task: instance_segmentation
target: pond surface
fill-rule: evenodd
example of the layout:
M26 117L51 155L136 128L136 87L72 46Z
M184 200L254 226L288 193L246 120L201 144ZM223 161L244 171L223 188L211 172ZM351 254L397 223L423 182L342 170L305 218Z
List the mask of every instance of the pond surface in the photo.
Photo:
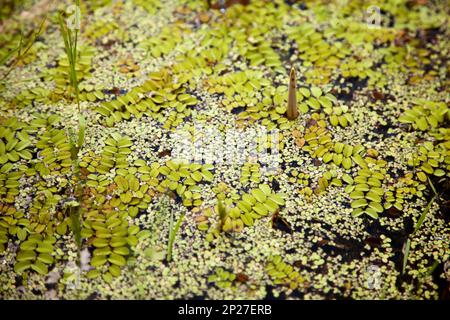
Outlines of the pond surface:
M281 1L211 1L191 0L69 1L6 1L0 12L0 299L449 299L450 115L448 89L448 9L442 1Z

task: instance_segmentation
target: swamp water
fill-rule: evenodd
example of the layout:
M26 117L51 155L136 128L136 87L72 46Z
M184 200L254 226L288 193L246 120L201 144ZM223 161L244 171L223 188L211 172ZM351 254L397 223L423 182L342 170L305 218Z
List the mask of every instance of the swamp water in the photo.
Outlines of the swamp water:
M217 1L186 0L74 1L2 1L0 21L0 298L5 299L344 299L449 299L449 234L450 116L448 92L448 7L444 1L281 1Z

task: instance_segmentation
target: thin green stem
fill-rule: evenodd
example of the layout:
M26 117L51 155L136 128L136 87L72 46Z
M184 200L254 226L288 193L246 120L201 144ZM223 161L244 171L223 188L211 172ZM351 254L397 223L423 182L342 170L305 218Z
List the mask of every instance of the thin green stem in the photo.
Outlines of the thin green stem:
M83 192L83 186L79 164L78 154L84 143L84 138L86 126L86 121L81 112L79 96L78 80L76 71L78 38L78 33L77 26L75 26L75 30L71 30L64 22L62 14L59 14L59 21L61 32L63 38L65 50L70 68L69 82L74 91L78 109L78 117L79 127L76 141L74 132L72 130L70 139L71 143L71 154L74 182L75 184L72 190L73 195L77 200L77 206L70 206L70 216L72 228L78 248L78 258L80 257L81 245L81 216ZM79 0L76 1L77 9L79 11Z
M438 197L438 196L437 192L426 206L426 207L423 211L417 222L413 231L410 236L409 236L405 245L405 249L403 263L402 273L405 273L406 268L409 255L410 251L411 239L417 232L420 228L425 220L428 213L431 207L434 202ZM433 191L436 192L433 185ZM430 182L431 184L431 180L429 180Z
M81 110L79 96L79 91L77 75L76 71L77 57L78 35L78 31L76 28L74 31L70 29L64 24L64 20L61 13L59 16L59 21L60 27L64 42L66 54L69 62L70 68L70 84L73 89L75 93L75 97L77 102L78 112L81 113ZM77 5L79 6L79 1L76 1Z
M77 53L77 46L78 30L75 30L74 50L73 55L73 71L74 83L76 99L77 100L78 112L81 113L80 103L79 98L79 91L77 75L76 71Z
M2 65L8 61L13 54L18 53L17 57L9 68L7 72L3 75L0 81L3 81L11 72L15 66L29 51L34 44L37 37L41 35L45 23L47 19L47 13L42 20L39 27L38 31L33 34L30 38L28 42L24 45L23 40L23 34L18 46L10 51L6 56L0 59L0 65ZM26 48L23 50L21 49Z

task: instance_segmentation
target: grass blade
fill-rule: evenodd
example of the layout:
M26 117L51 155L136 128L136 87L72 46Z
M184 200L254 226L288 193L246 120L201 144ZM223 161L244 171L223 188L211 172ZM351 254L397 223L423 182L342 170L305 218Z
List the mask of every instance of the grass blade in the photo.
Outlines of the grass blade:
M184 219L185 214L181 214L174 228L172 228L173 222L173 217L172 217L170 230L169 234L169 238L167 252L167 260L169 263L172 259L172 252L173 246L175 239L175 237L179 230Z
M68 128L69 135L69 141L71 156L72 161L74 161L77 159L78 149L76 144L74 140L74 131L72 128Z
M436 199L437 198L437 194L435 194L435 195L430 201L422 213L420 217L415 226L415 228L412 234L415 234L420 228L425 220L428 213L431 207L431 206Z
M21 33L21 38L18 46L10 51L5 57L1 58L0 62L0 66L6 63L11 57L13 55L18 51L18 55L17 57L9 68L9 70L4 74L0 80L4 80L10 73L13 69L16 64L20 61L23 56L25 56L34 44L36 40L42 33L44 25L47 19L47 13L42 20L39 26L38 31L33 33L30 38L24 47L23 35ZM26 48L23 50L21 49Z
M84 116L80 114L79 117L79 124L78 139L78 143L77 145L78 151L81 149L84 143L85 137L86 124L86 120Z
M403 265L402 270L402 274L404 274L406 269L408 259L410 250L411 240L408 238L406 242L404 252Z
M427 271L426 274L426 276L431 276L439 264L439 262L440 261L436 260L434 262Z
M424 222L433 202L437 199L438 195L434 186L428 176L428 180L431 187L434 193L433 197L429 202L426 207L423 211L416 224L414 230L411 234L412 237L420 228ZM410 238L408 238L406 243L405 246L403 264L402 273L404 274L406 268L410 250L410 246L411 242Z
M0 66L5 64L16 52L20 51L21 47L21 44L18 45L18 46L14 48L10 51L2 58L0 60Z
M431 188L432 188L434 194L437 195L436 189L435 189L434 185L430 179L428 175L427 178Z
M81 112L79 98L79 92L77 76L76 71L77 49L77 44L78 32L79 31L75 30L73 35L71 30L65 25L64 20L61 13L58 18L59 18L59 22L60 28L64 43L67 58L69 62L70 68L70 74L69 81L70 79L70 84L74 90L79 112Z
M73 173L76 183L73 189L73 195L77 200L78 206L70 208L70 216L72 228L78 248L79 254L80 256L81 244L81 208L83 193L83 185L81 180L78 153L83 145L85 140L86 120L81 113L79 95L77 76L76 71L77 43L78 31L73 32L65 23L62 13L60 13L58 18L61 34L63 38L65 51L70 67L69 84L74 89L78 108L78 133L75 137L74 130L70 130L70 144L73 167ZM75 2L79 7L79 0Z

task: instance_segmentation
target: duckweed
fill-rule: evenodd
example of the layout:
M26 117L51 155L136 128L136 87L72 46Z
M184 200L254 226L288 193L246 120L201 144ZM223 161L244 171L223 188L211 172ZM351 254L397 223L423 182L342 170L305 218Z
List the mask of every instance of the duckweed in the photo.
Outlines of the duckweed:
M387 0L378 2L379 26L367 20L367 4L363 1L229 1L222 11L202 0L80 1L81 19L75 65L80 102L73 100L69 62L55 21L70 2L44 8L35 0L16 6L9 0L1 9L0 56L0 299L32 299L50 297L61 299L181 299L186 298L227 299L299 298L312 299L438 299L448 296L448 205L450 166L450 114L447 95L448 9L438 1L409 1ZM75 149L71 132L77 131L79 115L86 121L84 145ZM199 139L177 140L172 133L199 131ZM221 149L213 133L218 131L227 138ZM209 159L204 159L200 144L214 151ZM175 150L190 150L192 157L184 160ZM277 142L269 138L268 130L277 135ZM69 213L76 208L79 220Z

